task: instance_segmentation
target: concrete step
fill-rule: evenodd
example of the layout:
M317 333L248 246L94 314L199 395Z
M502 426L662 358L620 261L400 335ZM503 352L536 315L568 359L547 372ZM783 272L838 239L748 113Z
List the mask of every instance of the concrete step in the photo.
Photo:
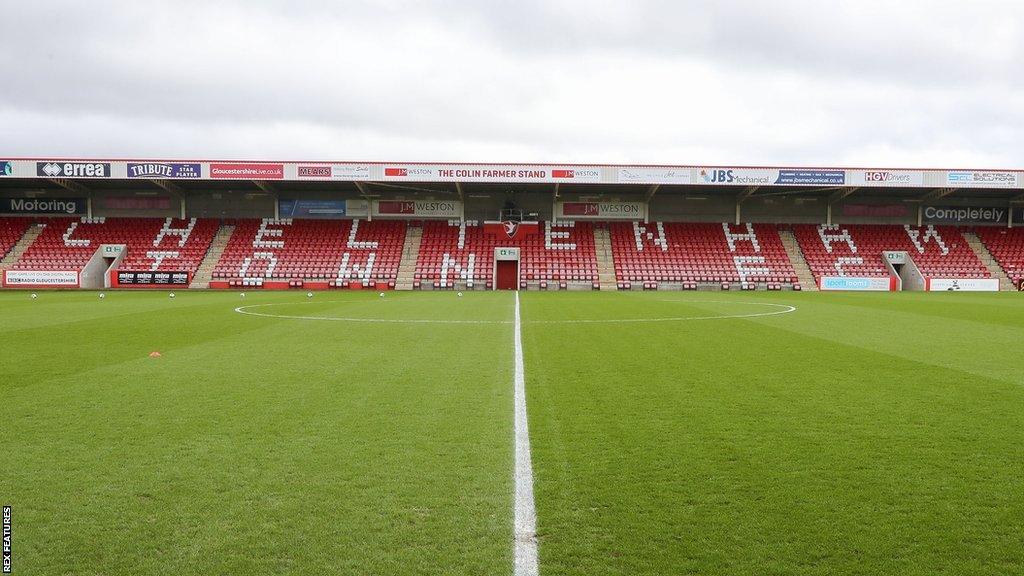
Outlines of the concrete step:
M791 230L784 230L779 233L784 247L796 273L802 289L806 291L816 291L817 287L814 277L795 238Z
M212 273L227 246L235 227L228 225L222 225L218 230L205 257L193 277L190 288L208 289L212 278Z
M10 251L0 259L0 268L7 268L14 265L21 257L42 232L46 226L42 224L37 224L29 227L24 234Z
M999 289L1002 291L1012 291L1016 289L1008 276L992 255L988 249L976 234L972 232L964 232L963 235L968 244L981 261L984 264L991 275L999 280Z

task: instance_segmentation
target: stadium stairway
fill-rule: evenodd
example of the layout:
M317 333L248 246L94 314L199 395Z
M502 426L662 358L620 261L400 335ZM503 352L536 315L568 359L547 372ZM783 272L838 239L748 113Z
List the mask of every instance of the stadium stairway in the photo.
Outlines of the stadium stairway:
M1011 291L1016 289L1009 277L998 263L985 245L977 235L973 232L964 231L963 235L967 243L988 270L992 277L999 279L999 291Z
M612 291L616 290L615 270L609 231L606 227L595 227L594 236L600 286L600 290L605 291Z
M423 230L421 225L410 223L407 230L395 286L397 290L413 290L414 277L421 244Z
M216 234L203 260L197 270L189 287L207 289L212 279L212 273L225 249L235 228L233 225L221 225Z
M807 291L817 291L817 284L795 237L792 231L780 228L779 233L782 243L799 280L802 290Z
M45 224L35 224L28 227L22 236L0 261L0 268L5 269L10 267L16 263L42 232L45 228Z

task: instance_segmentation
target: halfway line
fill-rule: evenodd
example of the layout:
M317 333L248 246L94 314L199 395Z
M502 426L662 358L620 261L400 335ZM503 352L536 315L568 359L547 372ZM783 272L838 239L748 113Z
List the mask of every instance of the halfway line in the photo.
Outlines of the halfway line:
M526 404L524 367L521 334L520 305L518 291L515 295L514 339L514 403L515 459L514 482L515 487L514 508L514 576L538 576L538 558L536 534L536 514L533 490L533 479Z

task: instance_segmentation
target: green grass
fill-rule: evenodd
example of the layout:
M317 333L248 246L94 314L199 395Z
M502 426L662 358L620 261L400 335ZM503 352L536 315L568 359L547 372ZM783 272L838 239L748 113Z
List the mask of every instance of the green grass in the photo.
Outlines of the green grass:
M512 294L388 293L319 293L309 302L302 293L180 293L173 301L163 293L43 293L2 292L0 304L0 503L14 506L14 574L511 574L512 541ZM523 293L522 320L542 574L1024 574L1024 383L1020 353L1024 329L1024 300L1016 294ZM398 320L457 319L487 323L386 323L270 318L235 314L236 305L264 305L251 310L276 315ZM762 304L793 304L794 313L760 317L616 323L564 322L745 315L783 310Z

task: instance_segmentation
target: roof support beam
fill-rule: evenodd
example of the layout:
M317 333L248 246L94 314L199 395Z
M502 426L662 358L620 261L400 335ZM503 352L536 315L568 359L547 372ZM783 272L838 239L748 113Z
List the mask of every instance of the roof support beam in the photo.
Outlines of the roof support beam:
M845 188L838 190L828 197L828 203L833 203L844 199L848 197L860 189L857 187L851 187L849 188Z
M84 194L90 194L90 189L79 182L64 178L51 178L49 181L69 191Z
M553 197L556 201L559 197L560 193L560 183L556 182L554 185L553 192Z
M463 192L462 186L460 182L455 182L455 187L459 197L460 201L465 201L464 190Z
M751 186L746 188L741 192L737 195L736 199L737 203L741 203L756 193L759 188L758 186Z
M181 187L167 180L157 179L151 179L150 181L156 186L167 192L178 195L185 195Z
M266 181L254 180L253 184L261 190L269 194L276 194L277 191L273 185Z
M652 184L647 190L645 197L645 202L649 202L660 188L660 184Z
M955 193L959 189L953 188L944 188L932 191L922 196L920 199L922 202L926 202L940 199Z

